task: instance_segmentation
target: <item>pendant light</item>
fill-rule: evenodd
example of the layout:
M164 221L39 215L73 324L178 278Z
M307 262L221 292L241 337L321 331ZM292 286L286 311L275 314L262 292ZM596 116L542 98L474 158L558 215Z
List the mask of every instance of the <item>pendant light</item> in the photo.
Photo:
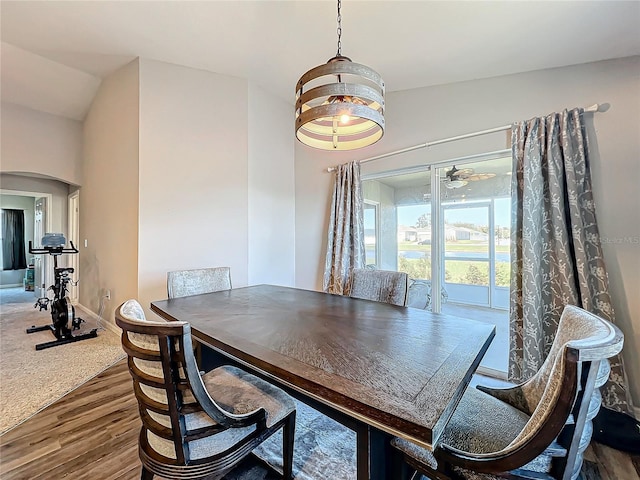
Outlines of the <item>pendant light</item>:
M301 77L296 86L296 112L295 127L297 139L304 144L315 148L327 150L350 150L365 147L378 141L384 135L384 82L379 74L367 66L355 63L349 58L341 54L341 0L337 4L337 54L326 63L310 70Z

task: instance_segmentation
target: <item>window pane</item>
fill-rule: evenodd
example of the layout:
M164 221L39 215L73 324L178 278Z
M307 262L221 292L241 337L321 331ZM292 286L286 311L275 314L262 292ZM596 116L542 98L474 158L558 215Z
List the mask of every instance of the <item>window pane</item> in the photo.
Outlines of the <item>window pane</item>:
M431 279L431 203L423 203L418 205L402 205L397 207L398 215L398 271L405 272L413 279Z
M430 173L424 170L419 172L404 173L363 181L363 191L365 203L365 241L367 264L375 264L379 270L396 270L405 271L409 270L422 278L429 278L429 268L424 265L430 258L430 215L431 211L430 200ZM373 205L377 207L377 215L375 219L377 228L375 238L372 234L373 216L370 212ZM372 253L376 249L375 261Z
M448 283L489 286L489 263L485 262L468 260L445 260L445 281Z
M494 201L495 221L495 246L496 274L495 285L498 287L509 287L510 283L510 228L511 206L511 200L508 196L503 198L499 198Z
M449 258L472 259L489 259L489 210L488 206L476 207L462 207L457 206L454 208L444 206L445 250L445 257Z
M364 203L364 222L366 265L376 266L377 262L377 253L376 249L377 241L377 205L369 203Z

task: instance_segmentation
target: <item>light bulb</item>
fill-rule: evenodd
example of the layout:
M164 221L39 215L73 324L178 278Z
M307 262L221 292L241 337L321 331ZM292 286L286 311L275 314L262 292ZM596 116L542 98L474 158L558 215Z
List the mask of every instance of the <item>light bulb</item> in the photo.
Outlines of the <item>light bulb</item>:
M351 120L349 115L347 114L342 114L340 117L340 123L344 125L344 124L348 124L350 120Z

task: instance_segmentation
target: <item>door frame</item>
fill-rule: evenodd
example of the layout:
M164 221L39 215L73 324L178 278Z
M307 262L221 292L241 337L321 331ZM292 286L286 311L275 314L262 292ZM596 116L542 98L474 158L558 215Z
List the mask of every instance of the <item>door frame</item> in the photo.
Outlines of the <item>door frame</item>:
M46 204L45 208L46 222L45 231L52 231L52 224L53 220L52 215L52 209L53 195L49 193L4 189L0 189L0 195L13 195L18 196L33 197L34 201L34 208L36 198L46 198ZM44 291L46 291L47 285L53 282L53 275L49 255L43 257L42 262L45 284ZM36 293L38 292L37 287L33 289ZM30 239L35 243L35 238ZM27 255L30 255L27 250Z
M74 246L80 251L79 246L79 210L80 206L79 195L79 190L76 190L68 195L67 237L69 242L73 242ZM74 272L72 276L72 281L69 286L69 298L73 304L77 304L79 296L78 287L77 285L79 272L79 253L70 255L68 261L70 267L74 268Z

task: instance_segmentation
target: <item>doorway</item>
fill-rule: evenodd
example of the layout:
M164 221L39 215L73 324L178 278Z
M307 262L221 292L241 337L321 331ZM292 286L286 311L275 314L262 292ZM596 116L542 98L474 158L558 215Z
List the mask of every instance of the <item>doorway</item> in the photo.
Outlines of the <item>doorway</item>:
M22 198L21 203L27 201L30 205L19 208L27 208L30 212L30 224L25 230L25 247L28 265L33 265L34 271L34 277L33 282L34 286L32 295L37 298L45 295L46 289L46 285L50 285L53 281L53 273L49 265L49 260L41 258L43 256L29 254L28 249L28 242L31 241L34 247L39 247L43 231L50 231L52 224L52 195L47 193L2 189L0 193L3 199L10 198ZM11 284L19 285L15 282L7 282ZM6 283L3 275L3 285ZM22 284L22 278L19 283ZM36 211L38 216L36 219Z

